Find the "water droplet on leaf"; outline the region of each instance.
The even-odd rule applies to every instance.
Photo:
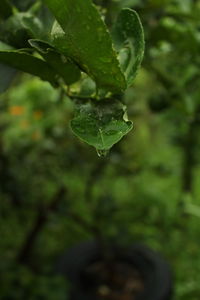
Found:
[[[110,150],[102,150],[96,149],[97,153],[99,157],[106,157],[108,154]]]

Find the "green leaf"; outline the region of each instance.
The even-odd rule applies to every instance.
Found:
[[[49,81],[52,85],[57,86],[57,83],[55,73],[49,65],[44,61],[36,57],[25,52],[25,50],[14,50],[7,46],[7,50],[6,51],[6,46],[4,43],[0,42],[0,63],[7,65],[11,67],[33,75],[37,76],[46,81]]]
[[[124,76],[119,66],[116,53],[113,48],[110,35],[96,7],[92,4],[91,0],[62,0],[58,1],[52,0],[44,0],[49,8],[55,16],[58,22],[54,27],[52,33],[54,44],[63,54],[72,58],[97,84],[99,86],[116,93],[121,92],[126,88],[126,84]]]
[[[123,9],[119,15],[113,30],[112,34],[116,48],[119,52],[119,58],[122,69],[125,75],[128,86],[132,85],[142,61],[144,54],[144,44],[145,46],[143,28],[139,17],[137,13],[133,10],[129,9]]]
[[[0,3],[0,18],[1,18],[5,19],[12,15],[12,8],[10,4],[7,0],[1,0]]]
[[[91,101],[85,103],[81,102],[77,103],[75,118],[71,122],[71,127],[75,135],[85,142],[95,147],[99,151],[105,151],[109,150],[112,146],[122,139],[122,137],[128,133],[132,128],[132,123],[124,118],[126,111],[124,106],[119,102],[112,99],[108,99],[101,102],[97,102]]]
[[[61,76],[66,84],[69,85],[79,80],[81,75],[79,68],[69,59],[57,52],[52,46],[45,42],[44,41],[32,39],[33,40],[29,40],[30,45],[36,49],[43,57],[47,62],[55,71],[55,72]]]

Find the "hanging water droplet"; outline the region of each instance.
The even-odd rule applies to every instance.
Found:
[[[106,157],[108,154],[110,150],[102,150],[96,149],[97,153],[98,156],[101,157]]]

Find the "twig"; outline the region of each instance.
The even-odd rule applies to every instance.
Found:
[[[32,250],[36,240],[40,232],[41,232],[45,225],[48,219],[50,213],[55,211],[66,192],[66,188],[61,187],[54,197],[53,198],[49,206],[45,208],[40,208],[40,209],[33,225],[33,226],[26,236],[25,241],[17,257],[17,261],[21,262],[19,263],[27,264],[29,261]]]

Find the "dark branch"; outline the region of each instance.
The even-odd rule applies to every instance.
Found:
[[[46,224],[47,221],[50,213],[55,212],[60,202],[63,198],[63,197],[66,193],[66,189],[62,187],[59,190],[53,198],[49,206],[45,208],[40,208],[37,216],[33,225],[33,226],[30,231],[27,235],[24,243],[22,246],[21,250],[19,252],[17,259],[18,262],[25,264],[29,262],[30,256],[36,240],[39,234],[42,230]]]

